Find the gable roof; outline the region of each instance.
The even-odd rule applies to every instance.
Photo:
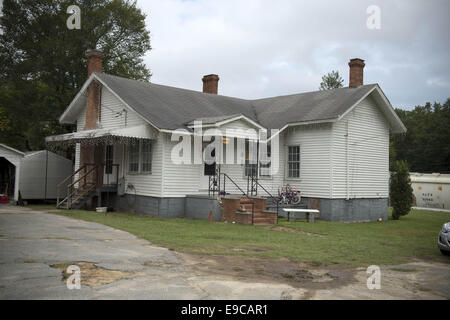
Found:
[[[18,150],[7,145],[0,143],[0,148],[3,148],[17,154],[21,156],[25,156],[25,153]]]
[[[93,73],[75,98],[60,118],[60,122],[69,123],[76,121],[77,109],[82,108],[86,98],[80,93],[88,88],[89,83],[95,79],[111,91],[128,107],[158,129],[173,130],[192,126],[194,120],[204,119],[208,124],[212,124],[240,116],[266,128],[283,128],[291,124],[297,124],[316,122],[330,122],[339,120],[346,112],[371,93],[377,90],[379,98],[377,102],[383,110],[389,121],[394,132],[404,132],[406,129],[377,84],[364,85],[354,88],[350,87],[253,100],[248,100],[219,95],[205,93],[129,79],[102,73]]]

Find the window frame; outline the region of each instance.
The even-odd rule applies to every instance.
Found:
[[[128,152],[127,172],[130,174],[138,174],[140,170],[140,164],[139,166],[140,160],[140,140],[139,142],[132,144],[134,143],[130,143],[127,148]],[[132,157],[133,153],[135,156],[136,152],[136,151],[132,149],[136,146],[137,146],[137,168],[136,170],[132,170],[131,167],[132,164],[136,164],[136,162],[132,162]]]
[[[144,139],[140,141],[140,167],[140,173],[148,174],[152,172],[152,166],[153,148],[153,144],[152,140],[146,139]],[[149,151],[146,151],[146,153],[149,153],[149,162],[146,163],[150,165],[150,169],[148,170],[144,170],[144,143],[146,143],[146,141],[149,145]]]
[[[286,174],[285,178],[291,180],[300,180],[301,178],[301,147],[298,143],[293,145],[287,145],[286,148]],[[298,148],[298,160],[290,160],[289,156],[289,152],[290,148]],[[290,164],[293,163],[298,163],[298,176],[290,176]],[[293,169],[292,172],[294,171]]]
[[[138,143],[136,144],[129,144],[127,148],[128,157],[127,158],[127,173],[132,175],[141,174],[150,174],[152,173],[153,165],[153,142],[152,140],[148,140],[150,145],[150,152],[149,150],[150,158],[149,156],[150,164],[150,170],[148,171],[144,171],[143,168],[143,149],[144,139],[140,139]],[[137,157],[137,171],[131,170],[130,164],[131,165],[132,146],[136,146],[137,145],[138,146]]]

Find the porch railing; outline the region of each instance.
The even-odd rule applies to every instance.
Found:
[[[104,171],[105,164],[85,164],[78,169],[69,176],[67,177],[57,185],[57,207],[61,207],[64,203],[66,207],[69,210],[75,202],[88,195],[92,191],[98,187],[105,186],[117,186],[119,177],[119,164],[111,164],[112,168],[111,172],[115,172],[115,179],[111,179],[111,174],[105,174]],[[67,185],[67,191],[66,195],[60,202],[61,196],[61,189]],[[75,177],[78,173],[78,178]]]

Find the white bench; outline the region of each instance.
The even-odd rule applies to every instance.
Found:
[[[287,208],[283,208],[284,211],[287,212],[287,217],[289,222],[290,220],[290,213],[296,213],[298,212],[305,213],[308,222],[314,222],[314,219],[315,215],[320,213],[320,211],[316,209],[303,209]]]

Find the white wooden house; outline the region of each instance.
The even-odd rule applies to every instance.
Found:
[[[98,195],[97,205],[107,205],[119,210],[132,211],[164,217],[187,217],[206,218],[211,210],[217,220],[220,216],[217,201],[209,196],[212,172],[206,163],[177,164],[171,154],[180,141],[172,141],[173,133],[180,129],[194,141],[195,133],[195,121],[201,121],[203,134],[209,129],[220,129],[223,133],[227,129],[278,129],[279,133],[266,141],[271,147],[271,157],[278,153],[279,165],[267,173],[262,164],[252,165],[248,163],[217,164],[223,180],[228,180],[225,193],[236,194],[247,192],[248,176],[256,173],[259,185],[258,196],[276,195],[279,188],[288,184],[301,191],[303,201],[320,207],[321,219],[344,221],[387,219],[388,192],[389,132],[399,133],[407,131],[378,84],[362,85],[363,60],[353,58],[350,63],[351,87],[255,100],[247,100],[217,95],[218,75],[208,75],[203,78],[203,92],[199,92],[127,79],[110,75],[95,69],[103,57],[99,51],[93,50],[89,52],[89,78],[60,118],[60,123],[77,123],[76,133],[47,137],[47,143],[76,143],[76,160],[74,176],[74,187],[91,180],[90,186],[72,200],[72,204]],[[217,149],[216,156],[226,157],[226,146],[231,143],[237,149],[239,134],[232,133],[223,138],[223,149]],[[199,148],[204,148],[208,141],[192,146],[192,155]],[[109,202],[105,204],[104,190],[109,192]],[[274,142],[278,137],[278,148]],[[249,152],[246,148],[244,159]]]

